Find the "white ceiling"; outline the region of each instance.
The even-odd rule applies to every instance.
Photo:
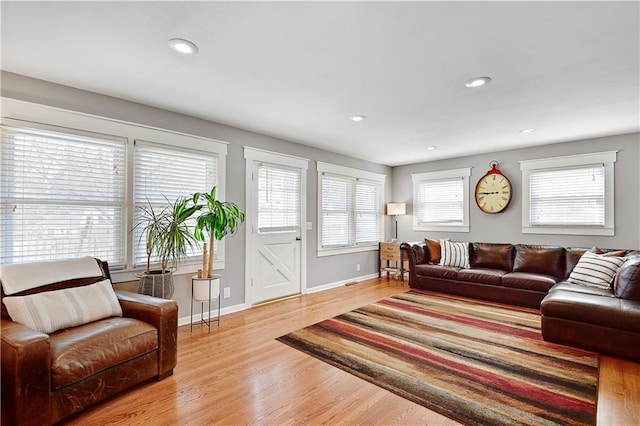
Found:
[[[391,166],[464,155],[640,131],[639,2],[129,2],[5,2],[1,4],[2,69],[13,72],[187,114]],[[167,48],[167,40],[178,36],[196,42],[200,50],[196,56],[183,56]],[[464,81],[477,76],[491,76],[493,83],[476,89],[465,88]],[[355,114],[367,115],[367,120],[356,124],[347,118]],[[524,128],[537,128],[533,134],[518,133]],[[439,147],[431,152],[424,148],[432,145]]]

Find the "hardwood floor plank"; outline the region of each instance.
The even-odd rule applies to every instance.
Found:
[[[102,403],[72,419],[70,425],[188,425],[235,424],[277,425],[312,424],[409,424],[454,425],[458,423],[332,366],[276,341],[277,337],[342,313],[407,290],[407,286],[392,278],[382,278],[354,285],[288,299],[223,316],[219,327],[212,327],[210,335],[205,328],[195,327],[192,334],[188,325],[180,327],[178,335],[178,364],[172,376],[160,382],[151,381]],[[598,425],[623,425],[640,424],[640,364],[601,356],[598,414]]]

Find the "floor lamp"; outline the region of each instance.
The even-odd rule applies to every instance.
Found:
[[[398,235],[398,224],[397,215],[406,215],[406,203],[387,203],[387,215],[393,215],[395,222],[395,238],[391,241],[393,242],[397,241]]]

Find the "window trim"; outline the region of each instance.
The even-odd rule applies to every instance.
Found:
[[[614,178],[615,172],[614,165],[617,159],[617,150],[610,151],[572,155],[520,161],[520,166],[522,174],[522,233],[531,234],[589,235],[608,236],[615,236],[615,214],[614,210],[615,190]],[[604,226],[569,226],[531,225],[530,218],[530,176],[532,172],[557,169],[565,169],[591,165],[603,163],[605,170],[605,209],[604,214],[605,222]]]
[[[322,174],[326,173],[345,177],[351,179],[360,179],[374,182],[381,185],[380,209],[382,217],[384,214],[385,195],[386,181],[386,175],[379,173],[317,161],[317,189],[317,256],[321,257],[378,250],[378,243],[365,245],[331,248],[322,247]],[[380,238],[384,241],[385,229],[385,223],[384,216],[381,219],[381,233]]]
[[[412,218],[414,231],[460,232],[470,232],[469,219],[469,211],[470,195],[469,197],[470,185],[471,167],[454,169],[438,171],[412,174],[413,192],[413,201],[414,205]],[[418,220],[416,204],[418,184],[425,181],[431,181],[449,179],[457,179],[455,178],[463,179],[463,220],[461,225],[439,224],[419,224]]]
[[[135,274],[144,268],[133,268],[133,233],[129,232],[133,225],[133,177],[134,140],[146,141],[166,145],[171,148],[210,152],[218,155],[218,198],[225,200],[226,190],[226,161],[228,142],[152,126],[75,111],[0,96],[2,108],[2,124],[21,127],[33,127],[38,126],[45,130],[78,134],[100,135],[105,138],[122,138],[127,140],[126,149],[126,200],[124,233],[121,237],[125,244],[125,265],[124,269],[110,271],[114,282],[137,281]],[[182,262],[176,274],[190,274],[196,271],[199,262]],[[218,270],[225,268],[225,262],[222,258],[214,262],[214,268]],[[225,247],[223,239],[221,247]]]

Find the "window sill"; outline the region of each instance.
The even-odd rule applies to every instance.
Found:
[[[454,225],[414,225],[413,228],[414,231],[423,231],[446,232],[466,232],[466,233],[470,232],[470,227],[467,225],[458,226]]]
[[[564,227],[542,226],[522,226],[522,233],[527,234],[547,234],[556,235],[554,234],[563,235],[583,235],[606,236],[615,236],[615,229],[606,227]]]
[[[355,253],[370,251],[377,251],[379,247],[377,244],[373,246],[349,247],[330,249],[317,249],[317,257],[324,257],[328,256],[348,254]]]
[[[131,281],[138,281],[139,278],[135,275],[144,272],[145,268],[131,268],[133,269],[115,270],[110,271],[111,278],[113,283],[119,283]],[[189,261],[181,264],[177,271],[173,272],[175,276],[190,275],[197,273],[198,269],[201,269],[203,263],[194,261]],[[225,266],[224,260],[214,260],[214,271],[223,270]]]

